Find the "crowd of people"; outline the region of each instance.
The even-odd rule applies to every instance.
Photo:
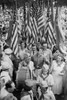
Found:
[[[43,41],[31,43],[27,45],[25,45],[25,41],[22,40],[19,45],[19,50],[18,57],[16,57],[16,56],[10,47],[6,42],[2,47],[0,45],[0,100],[61,100],[57,98],[59,98],[64,97],[63,92],[63,81],[66,68],[67,58],[67,54],[62,54],[55,44],[52,48],[48,47],[48,46],[44,39]],[[5,40],[5,37],[2,38]],[[22,18],[21,19],[22,21]]]
[[[42,41],[42,43],[35,43],[31,44],[27,47],[25,47],[25,43],[23,41],[19,47],[19,53],[18,58],[16,58],[13,52],[9,46],[5,45],[3,51],[0,50],[1,51],[0,58],[0,100],[33,100],[58,100],[58,97],[61,97],[61,95],[63,91],[63,78],[65,71],[66,63],[66,59],[65,55],[61,54],[59,50],[56,47],[56,45],[51,49],[47,47],[47,43],[44,42],[46,41]]]

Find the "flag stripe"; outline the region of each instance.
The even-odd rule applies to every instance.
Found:
[[[14,55],[15,53],[17,57],[18,53],[18,34],[17,23],[15,23],[13,27],[12,36],[12,38],[11,47],[14,53]]]
[[[12,48],[16,39],[17,27],[15,25],[14,31],[12,33],[13,37],[12,38]]]
[[[49,33],[48,38],[52,39],[51,40],[51,43],[54,44],[54,42],[51,30],[49,29],[48,28]]]
[[[54,36],[55,33],[51,30],[50,26],[49,28],[51,32],[51,33],[54,43],[56,43],[55,34]]]
[[[33,23],[35,34],[35,38],[37,35],[37,25],[36,20],[37,19],[33,18]]]
[[[33,36],[35,39],[35,27],[33,22],[33,18],[32,17],[30,18],[31,24],[32,26],[31,27]]]
[[[49,46],[53,47],[51,46],[54,45],[56,42],[55,36],[54,33],[55,35],[54,30],[52,24],[50,20],[48,20],[45,27],[45,35],[46,33],[48,35],[47,40],[48,47]]]

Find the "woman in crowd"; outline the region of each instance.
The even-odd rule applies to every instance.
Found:
[[[40,43],[39,45],[35,43],[36,44],[31,45],[31,49],[30,51],[32,52],[27,52],[29,51],[29,47],[27,48],[26,49],[24,43],[22,43],[22,47],[20,48],[19,57],[20,62],[19,60],[18,64],[19,62],[19,67],[18,65],[16,70],[18,73],[19,69],[21,73],[20,75],[21,79],[20,82],[24,76],[24,74],[23,76],[24,70],[22,71],[21,69],[25,68],[24,69],[27,67],[29,69],[28,71],[30,75],[30,79],[32,80],[36,80],[38,82],[36,83],[42,84],[42,82],[46,82],[47,86],[46,84],[45,86],[41,88],[42,89],[47,87],[46,91],[44,93],[44,97],[49,98],[51,94],[52,94],[52,95],[54,98],[51,100],[55,100],[54,93],[56,95],[57,95],[61,94],[62,88],[61,89],[62,85],[62,78],[64,71],[63,71],[65,64],[64,59],[61,59],[64,57],[59,56],[54,60],[52,62],[52,55],[53,57],[51,50],[49,49],[47,49],[47,45],[45,42],[44,44],[40,46]],[[12,78],[13,72],[13,71],[16,67],[16,62],[17,64],[16,59],[15,60],[14,56],[11,56],[13,52],[8,48],[6,49],[5,49],[3,54],[2,61],[4,61],[5,63],[5,61],[9,63],[10,67],[9,65],[10,68],[9,69],[11,68],[12,71],[9,70]],[[34,100],[35,100],[39,99],[36,97],[37,93],[37,87],[35,85],[33,88],[28,88],[28,87],[26,88],[26,84],[25,86],[20,86],[26,89],[26,90],[27,93],[27,88],[30,90],[32,89],[33,93],[33,96]],[[18,91],[19,93],[19,96],[22,96],[21,95],[21,91],[20,93],[18,90],[16,92],[18,95]],[[15,78],[17,78],[17,74],[15,72],[16,77]],[[14,81],[14,76],[12,81],[14,82]],[[19,88],[21,90],[22,92],[22,88]],[[41,93],[42,91],[40,89],[40,91]],[[20,97],[18,98],[20,99],[22,97]],[[16,84],[15,84],[16,86],[18,85]],[[46,99],[49,100],[51,99]],[[19,89],[17,88],[15,88],[17,89]],[[39,93],[39,89],[38,91]],[[55,55],[54,56],[55,58]],[[26,73],[25,74],[26,76]],[[28,77],[28,74],[27,75]]]
[[[58,52],[54,55],[54,60],[52,61],[51,72],[52,75],[54,80],[54,84],[52,88],[53,92],[56,96],[57,99],[58,97],[62,92],[62,85],[63,81],[62,81],[64,73],[64,70],[65,64],[63,56]]]

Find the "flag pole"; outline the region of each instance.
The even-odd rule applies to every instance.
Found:
[[[23,6],[24,10],[24,39],[25,37],[25,33],[26,35],[25,31],[25,27],[26,15],[25,3],[25,1]]]
[[[14,0],[14,6],[15,4],[13,11],[13,20],[15,24],[17,17],[17,0]]]
[[[47,9],[47,16],[49,19],[49,11],[50,7],[49,4],[49,0],[48,0]]]
[[[15,0],[16,10],[16,21],[17,19],[17,0]]]
[[[54,8],[53,1],[55,0],[51,0],[51,13],[52,23],[54,27]]]
[[[49,23],[49,8],[50,10],[49,5],[49,0],[48,0],[47,5],[47,23]],[[48,32],[47,34],[46,43],[48,40]],[[47,46],[48,48],[48,43]]]

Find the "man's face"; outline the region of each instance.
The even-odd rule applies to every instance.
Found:
[[[33,46],[33,51],[36,51],[36,46]]]
[[[23,42],[21,45],[22,50],[23,48],[24,50],[25,45]]]
[[[2,35],[2,40],[7,40],[8,34],[8,33]]]
[[[46,49],[47,48],[47,44],[43,44],[43,49]]]
[[[43,52],[41,48],[40,47],[39,51],[41,54]]]
[[[43,74],[44,75],[46,75],[48,73],[49,69],[48,65],[44,64],[42,68]]]

